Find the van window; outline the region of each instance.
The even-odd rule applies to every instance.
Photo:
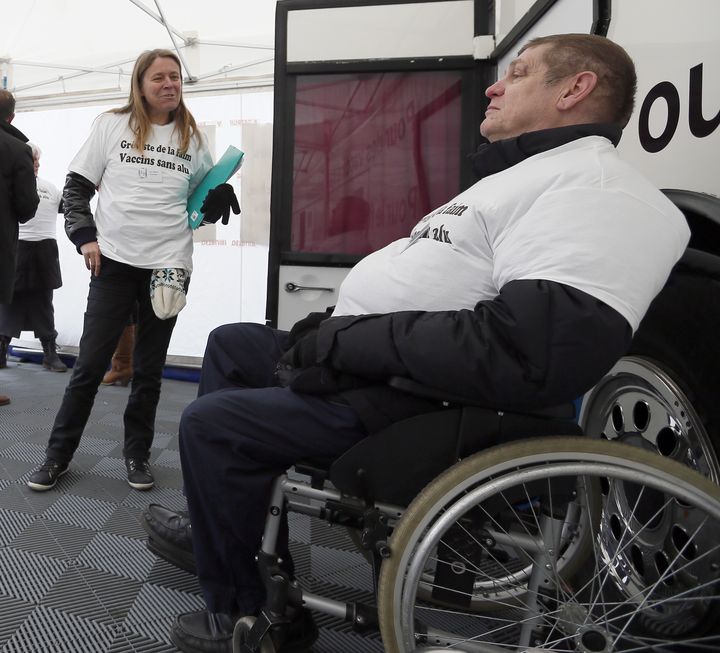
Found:
[[[461,73],[457,71],[427,71],[429,72],[301,75],[297,78],[295,115],[291,249],[296,252],[338,253],[364,255],[408,234],[413,225],[432,209],[452,198],[459,191],[461,114]]]

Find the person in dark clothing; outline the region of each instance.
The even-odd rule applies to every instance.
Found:
[[[189,516],[151,505],[144,515],[145,527],[158,549],[196,568],[207,609],[178,616],[170,638],[181,651],[230,653],[233,626],[240,616],[257,614],[264,601],[264,589],[255,564],[272,480],[302,458],[329,463],[361,439],[399,420],[438,409],[439,402],[407,395],[386,385],[389,377],[400,376],[442,392],[503,410],[531,410],[569,402],[587,390],[622,356],[653,297],[659,292],[689,240],[689,230],[681,213],[650,183],[618,157],[615,147],[633,110],[636,81],[633,62],[622,48],[603,37],[579,34],[544,37],[528,42],[500,79],[486,90],[489,103],[479,131],[487,140],[474,159],[479,182],[420,220],[410,235],[364,258],[344,279],[333,314],[312,314],[284,333],[259,325],[225,325],[209,334],[197,399],[186,408],[180,421],[180,451]],[[302,651],[312,640],[313,630],[302,612],[293,617],[298,630],[280,650]],[[293,573],[287,551],[279,551],[287,571]]]
[[[43,351],[42,365],[47,369],[56,372],[67,372],[67,367],[57,354],[53,299],[53,290],[62,286],[62,280],[56,236],[57,214],[62,211],[61,191],[50,182],[37,176],[40,165],[41,150],[36,144],[28,143],[32,151],[38,194],[40,202],[34,218],[20,227],[14,295],[11,303],[0,305],[0,347],[6,348],[13,337],[19,337],[22,330],[33,330],[42,345]]]
[[[19,224],[24,223],[31,219],[35,213],[39,202],[37,191],[31,149],[26,145],[28,138],[10,124],[14,116],[15,100],[12,94],[5,90],[0,90],[0,304],[6,304],[13,300]],[[0,340],[0,367],[6,367],[7,342]],[[0,395],[0,406],[9,403],[10,399],[5,395]]]

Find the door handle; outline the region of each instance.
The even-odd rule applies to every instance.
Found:
[[[292,282],[287,282],[285,285],[285,291],[289,293],[293,293],[301,291],[317,291],[334,292],[335,289],[330,287],[326,287],[304,286],[296,284]]]

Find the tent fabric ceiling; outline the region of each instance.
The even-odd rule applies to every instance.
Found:
[[[7,88],[16,95],[19,110],[42,107],[116,100],[127,95],[133,63],[140,52],[147,49],[166,48],[176,51],[182,60],[186,82],[185,93],[213,92],[241,87],[266,85],[272,82],[274,20],[276,0],[55,0],[27,0],[23,2],[0,0],[0,88]]]

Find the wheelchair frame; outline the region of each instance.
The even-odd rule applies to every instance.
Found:
[[[407,509],[396,503],[370,500],[349,495],[328,484],[335,466],[328,470],[306,465],[295,466],[294,470],[309,477],[309,481],[293,480],[287,473],[275,479],[258,564],[267,592],[266,607],[253,624],[235,632],[235,652],[268,651],[266,634],[286,623],[286,606],[304,607],[346,621],[360,632],[380,626],[387,651],[435,650],[507,653],[508,644],[498,645],[469,638],[457,648],[458,642],[441,630],[414,631],[416,619],[407,616],[416,603],[430,549],[439,544],[444,536],[433,524],[441,513],[450,522],[475,500],[466,498],[494,492],[501,485],[547,482],[549,495],[558,488],[565,499],[578,492],[557,480],[562,474],[608,482],[613,493],[640,481],[656,492],[672,492],[672,505],[695,506],[716,523],[720,523],[720,489],[702,476],[678,463],[628,445],[568,436],[557,438],[545,437],[498,446],[469,457],[431,481]],[[545,504],[535,516],[536,530],[523,532],[492,528],[483,530],[478,540],[487,551],[521,550],[530,561],[529,572],[518,572],[520,581],[503,600],[530,615],[522,619],[514,650],[531,653],[560,650],[582,653],[611,653],[622,636],[590,615],[592,608],[568,599],[561,609],[547,588],[563,593],[564,571],[581,566],[583,561],[572,559],[590,546],[598,568],[602,538],[607,536],[612,526],[601,521],[591,504],[600,499],[596,487],[594,500],[584,491],[591,544],[573,531],[583,516],[570,517]],[[378,607],[359,603],[346,603],[304,591],[281,570],[275,547],[284,509],[361,530],[361,544],[371,559]],[[711,564],[703,564],[703,571],[712,570],[709,596],[701,586],[697,597],[689,587],[682,592],[715,615],[720,607],[717,571],[720,567],[720,543],[702,554]],[[550,631],[572,648],[545,648],[549,604],[560,616]],[[634,581],[628,602],[642,612],[646,600]],[[675,653],[677,640],[668,632],[667,650],[656,636],[657,650]],[[693,566],[689,562],[677,572],[661,574],[652,589]],[[639,507],[639,497],[624,527],[630,530]],[[633,566],[632,554],[628,554],[616,566]],[[391,641],[388,632],[401,633],[404,642]],[[525,458],[532,459],[535,468],[523,469]],[[435,587],[429,595],[420,600],[433,604]],[[417,586],[407,589],[406,574]],[[681,548],[674,556],[679,559],[688,552]],[[507,586],[512,575],[507,572],[502,580]],[[628,548],[621,535],[618,549]],[[461,596],[460,590],[450,589],[450,596]],[[578,540],[577,553],[567,554]],[[559,467],[546,465],[554,457]],[[632,576],[632,569],[619,572]],[[619,584],[614,575],[609,584]],[[720,635],[711,639],[720,645]],[[605,527],[605,535],[594,532]],[[438,553],[436,564],[444,563]],[[614,555],[603,549],[602,556]],[[571,453],[559,454],[569,447]]]

